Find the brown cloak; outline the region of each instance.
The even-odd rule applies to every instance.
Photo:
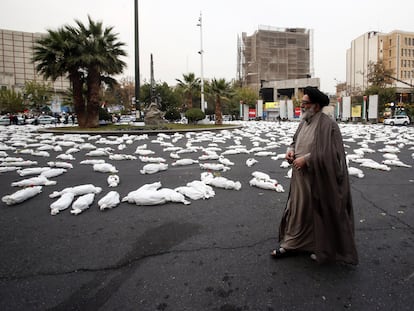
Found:
[[[354,237],[354,226],[353,209],[346,161],[342,138],[338,124],[322,112],[315,130],[315,135],[308,161],[309,167],[312,200],[309,203],[309,207],[312,211],[314,249],[318,262],[329,262],[340,261],[353,264],[358,264],[358,257]],[[283,241],[285,231],[288,224],[286,209],[279,228],[279,241]],[[301,121],[293,138],[294,142],[305,121]]]

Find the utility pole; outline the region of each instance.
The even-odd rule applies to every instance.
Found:
[[[200,54],[201,66],[201,70],[200,74],[201,78],[200,85],[201,83],[201,107],[200,107],[203,112],[205,111],[205,107],[204,92],[204,86],[203,67],[203,54],[204,52],[203,47],[203,43],[202,24],[202,14],[200,11],[199,23],[196,25],[200,27],[200,50],[198,53]]]
[[[141,118],[140,103],[139,104],[140,90],[140,76],[139,55],[139,28],[138,7],[138,0],[134,0],[134,10],[135,32],[135,108],[138,110],[139,114],[139,118]]]

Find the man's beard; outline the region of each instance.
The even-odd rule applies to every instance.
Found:
[[[305,109],[307,108],[302,109],[302,113],[301,118],[302,119],[308,122],[315,114],[315,110],[313,106],[312,107]]]

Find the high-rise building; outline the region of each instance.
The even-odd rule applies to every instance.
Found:
[[[248,86],[255,90],[260,90],[264,82],[289,80],[298,79],[307,79],[313,77],[313,39],[312,30],[301,28],[276,28],[268,26],[259,26],[258,30],[252,35],[248,36],[245,32],[238,39],[238,66],[237,70],[238,78],[243,86]]]
[[[16,31],[0,29],[0,88],[9,88],[17,90],[21,90],[24,86],[25,82],[35,80],[40,82],[44,80],[42,76],[37,74],[35,66],[32,62],[33,52],[33,48],[37,40],[46,34],[38,33],[33,33]],[[66,91],[70,86],[69,80],[64,77],[60,77],[55,82],[47,81],[50,82],[55,91]]]
[[[347,64],[346,81],[348,92],[363,92],[369,85],[368,81],[369,67],[369,63],[375,63],[382,62],[385,69],[391,69],[393,80],[393,85],[398,88],[397,92],[401,92],[414,82],[414,33],[396,30],[389,33],[383,33],[372,31],[366,33],[351,41],[351,46],[346,55]]]

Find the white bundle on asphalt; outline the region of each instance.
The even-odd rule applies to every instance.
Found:
[[[36,176],[38,177],[27,178],[29,179],[24,179],[20,181],[11,183],[11,186],[16,187],[22,187],[41,186],[45,186],[54,185],[57,183],[56,181],[52,181],[47,178],[44,176]]]
[[[247,166],[250,167],[254,165],[255,163],[259,163],[258,162],[256,159],[252,158],[248,158],[245,163],[246,163]]]
[[[135,156],[127,154],[113,154],[109,155],[109,157],[110,160],[115,160],[119,161],[124,160],[136,160],[137,158]]]
[[[186,186],[183,186],[175,188],[174,190],[180,193],[193,200],[206,199],[207,199],[211,198],[215,196],[215,193],[212,187],[206,184],[200,180],[196,180],[186,184]]]
[[[179,159],[172,163],[171,165],[174,166],[181,166],[190,165],[195,163],[199,163],[199,161],[198,160],[194,160],[190,158],[182,158],[184,159]]]
[[[163,171],[168,169],[168,164],[162,163],[151,163],[144,165],[144,166],[140,171],[141,174],[152,174],[156,173],[160,171]]]
[[[161,157],[155,157],[143,156],[139,156],[140,161],[146,163],[163,163],[167,160]]]
[[[105,173],[117,173],[118,171],[116,168],[116,167],[109,163],[104,163],[100,164],[93,164],[93,170],[98,172]]]
[[[33,167],[31,168],[27,168],[18,170],[17,172],[20,176],[25,177],[23,176],[34,175],[38,175],[45,171],[52,169],[49,167]]]
[[[79,163],[82,164],[87,164],[91,165],[96,164],[101,164],[105,163],[105,160],[101,159],[86,159],[88,160],[84,160]]]
[[[362,170],[354,167],[348,167],[348,174],[351,176],[355,176],[359,178],[363,178],[364,176],[364,174]]]
[[[211,173],[207,172],[203,172],[202,174],[201,172],[201,180],[206,184],[214,187],[226,189],[231,190],[240,190],[241,188],[241,183],[238,181],[233,181],[221,176],[216,176],[216,177]]]
[[[67,187],[60,191],[55,191],[51,194],[48,196],[51,198],[59,197],[65,193],[70,192],[74,193],[75,196],[77,196],[89,193],[93,193],[97,194],[101,192],[103,188],[99,187],[95,187],[94,185],[90,184],[83,184],[85,185],[80,185],[73,187]]]
[[[120,181],[120,180],[119,176],[115,174],[110,174],[112,175],[109,175],[107,179],[108,187],[117,187]]]
[[[184,195],[172,189],[166,188],[162,188],[156,191],[163,196],[168,202],[182,203],[186,205],[190,204],[191,202],[187,200],[186,200]]]
[[[255,177],[253,177],[249,182],[250,186],[254,186],[260,188],[268,190],[273,190],[277,192],[284,192],[284,190],[283,186],[277,183],[272,183],[274,182],[262,180]]]
[[[20,203],[39,194],[42,190],[42,186],[33,186],[35,187],[30,187],[22,189],[17,191],[12,194],[3,196],[2,198],[2,202],[6,203],[8,205],[12,205]]]
[[[43,176],[47,178],[51,178],[56,177],[68,171],[66,170],[68,169],[60,168],[49,168],[49,169],[44,171],[39,175],[42,176]]]
[[[119,205],[120,203],[120,196],[118,192],[114,191],[110,191],[103,197],[98,201],[98,205],[100,209],[101,210],[113,208]]]
[[[234,164],[235,163],[231,161],[223,156],[220,156],[219,159],[218,159],[220,163],[226,166],[233,166]]]
[[[65,153],[61,154],[60,154],[56,156],[56,159],[58,159],[66,161],[71,161],[76,160],[72,154],[68,154]]]
[[[85,210],[88,209],[93,202],[94,201],[95,193],[88,193],[78,197],[72,205],[71,214],[76,215],[80,214],[81,213]]]
[[[12,171],[16,171],[20,169],[21,169],[21,167],[15,166],[8,166],[4,167],[0,167],[0,173],[3,173]]]
[[[230,168],[230,167],[224,165],[220,163],[200,163],[200,168],[206,170],[222,171],[225,172],[231,169]]]
[[[391,166],[403,167],[410,168],[413,166],[406,164],[399,160],[395,160],[387,159],[388,160],[383,160],[382,163],[383,164]]]
[[[57,200],[50,205],[51,215],[56,215],[62,211],[66,209],[71,205],[73,201],[75,196],[74,193],[70,192],[66,192],[68,193],[65,193]]]
[[[109,155],[109,152],[107,150],[99,149],[95,149],[97,150],[92,150],[87,153],[86,152],[86,156],[96,157],[107,156]]]
[[[155,152],[151,150],[143,149],[139,149],[138,146],[135,152],[135,154],[137,154],[143,156],[147,156],[153,154],[155,154]]]
[[[56,162],[51,161],[46,163],[51,167],[63,168],[68,169],[72,169],[73,167],[74,166],[70,163],[66,162],[60,162],[58,161]]]
[[[33,156],[46,157],[50,157],[50,156],[49,152],[45,151],[41,151],[37,150],[39,151],[34,151],[30,154]]]

